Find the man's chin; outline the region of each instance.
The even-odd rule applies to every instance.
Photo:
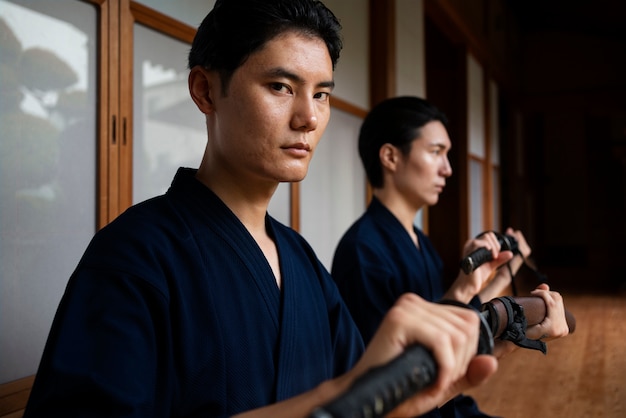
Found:
[[[437,204],[439,200],[439,195],[435,195],[428,203],[428,206],[433,206]]]
[[[292,170],[291,172],[284,176],[282,180],[280,180],[281,182],[296,183],[300,182],[305,179],[308,170],[304,169],[300,170]]]
[[[302,181],[304,179],[302,178],[298,179],[290,180],[281,180],[280,183],[298,183]]]

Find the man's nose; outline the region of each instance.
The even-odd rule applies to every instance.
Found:
[[[294,107],[294,113],[292,119],[292,128],[298,130],[304,130],[308,131],[316,129],[318,124],[318,119],[317,110],[313,99],[298,99]]]

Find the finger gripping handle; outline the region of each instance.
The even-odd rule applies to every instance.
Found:
[[[312,413],[311,418],[346,418],[375,417],[382,416],[406,399],[433,383],[437,377],[437,366],[431,353],[425,348],[419,345],[415,345],[410,347],[401,355],[387,364],[371,369],[356,380],[347,392],[323,407],[316,410]]]
[[[465,274],[469,274],[483,264],[493,259],[491,251],[483,247],[482,246],[461,260],[461,268]],[[491,230],[495,234],[500,245],[500,250],[505,251],[503,250],[511,251],[515,254],[519,252],[517,240],[511,235],[501,234]],[[486,232],[482,232],[479,236]]]

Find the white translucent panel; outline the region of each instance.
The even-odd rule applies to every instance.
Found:
[[[483,69],[473,56],[468,53],[468,127],[469,149],[470,154],[482,159],[486,157],[485,142],[485,125]]]
[[[334,75],[336,84],[334,95],[357,106],[364,108],[369,108],[369,15],[369,0],[327,0],[323,3],[332,11],[339,20],[342,26],[343,49]]]
[[[501,205],[500,176],[500,170],[497,168],[492,168],[492,184],[493,196],[492,203],[493,223],[491,229],[502,232],[504,232],[502,229],[503,225],[501,223]]]
[[[425,97],[425,56],[424,23],[423,0],[398,0],[396,4],[396,43],[397,47],[396,56],[396,95],[413,95],[421,97]]]
[[[469,182],[469,187],[470,225],[470,237],[474,237],[486,230],[483,220],[483,172],[482,163],[472,159],[469,164],[470,175]]]
[[[64,289],[71,274],[95,230],[96,220],[96,44],[96,11],[92,5],[74,0],[8,2],[0,0],[0,180],[0,383],[35,374],[53,318]]]
[[[273,217],[282,223],[288,226],[291,226],[290,221],[291,223],[290,214],[291,214],[290,207],[291,196],[290,189],[291,183],[280,183],[270,202],[268,209],[268,213]]]
[[[135,0],[136,2],[141,3],[163,14],[167,15],[191,26],[197,28],[203,19],[213,7],[215,0]]]
[[[499,110],[498,87],[495,82],[491,81],[489,84],[490,104],[490,117],[489,119],[491,136],[490,141],[490,160],[492,164],[499,165],[500,163],[500,142],[499,119]]]
[[[361,122],[360,118],[333,108],[330,123],[316,150],[306,178],[302,181],[300,191],[300,231],[312,246],[318,256],[327,268],[330,268],[335,248],[339,240],[348,228],[365,210],[365,174],[360,161],[357,150],[358,132]]]
[[[207,136],[204,116],[195,105],[189,94],[186,62],[189,45],[140,25],[135,25],[134,29],[133,136],[133,202],[136,203],[165,192],[168,188],[178,168],[182,166],[197,168],[203,155]]]

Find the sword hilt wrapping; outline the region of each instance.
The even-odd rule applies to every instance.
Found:
[[[353,383],[349,390],[323,407],[314,411],[310,418],[367,418],[383,416],[405,400],[434,383],[437,378],[437,364],[431,352],[422,346],[415,345],[406,349],[403,353],[387,364],[370,369]],[[493,350],[493,337],[485,315],[478,313],[481,321],[481,329],[477,353],[482,354],[491,354]],[[446,300],[440,303],[452,304],[475,310],[472,306]]]
[[[437,377],[437,366],[431,353],[421,345],[415,345],[408,348],[399,356],[387,364],[371,369],[356,380],[347,393],[313,412],[310,418],[337,418],[378,417],[382,416],[409,397],[425,388],[434,382]]]
[[[387,364],[371,369],[357,379],[348,391],[329,403],[311,413],[310,418],[373,418],[382,416],[413,395],[434,383],[437,377],[437,365],[431,353],[419,344],[408,348],[399,356]],[[499,337],[504,331],[500,325],[508,323],[507,312],[501,302],[495,299],[482,306],[492,304],[492,309],[484,309],[480,315],[481,321],[481,336],[479,341],[478,354],[487,354],[492,352],[494,338]],[[546,313],[545,303],[541,297],[532,296],[528,297],[515,297],[514,301],[524,307],[528,326],[542,323]],[[575,328],[575,318],[566,310],[566,317],[571,333]]]

